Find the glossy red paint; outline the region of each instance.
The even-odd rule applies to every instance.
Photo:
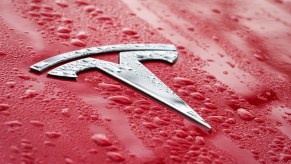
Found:
[[[113,162],[132,163],[291,163],[291,158],[291,58],[291,2],[287,0],[245,1],[175,0],[101,0],[97,1],[89,0],[47,0],[7,1],[0,1],[0,73],[1,77],[0,82],[0,163],[109,163]],[[126,43],[167,43],[176,45],[180,55],[174,66],[161,62],[147,62],[143,64],[149,69],[204,118],[210,123],[213,129],[210,133],[201,130],[188,120],[137,91],[98,71],[90,71],[80,74],[77,82],[47,77],[46,73],[38,74],[29,71],[29,66],[39,61],[58,54],[87,47]],[[99,59],[117,62],[117,53],[98,56]],[[188,83],[183,83],[182,79],[187,79]]]

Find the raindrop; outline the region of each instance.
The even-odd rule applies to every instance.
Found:
[[[111,84],[102,82],[103,83],[100,83],[97,85],[103,89],[110,91],[120,91],[121,89],[120,85]]]
[[[132,104],[132,100],[129,98],[125,96],[113,96],[108,98],[110,99],[108,100],[112,101],[122,104],[126,105],[131,104]]]
[[[59,26],[61,27],[58,27],[57,32],[62,33],[69,33],[72,31],[68,28],[63,26]]]
[[[22,126],[22,123],[17,120],[13,121],[9,121],[5,122],[5,126],[6,125],[10,127],[18,127]]]
[[[2,111],[7,110],[10,106],[7,104],[0,104],[0,111]]]
[[[217,108],[213,103],[207,102],[203,104],[206,105],[204,106],[210,109],[217,109]]]
[[[198,92],[194,92],[194,93],[189,94],[194,98],[198,100],[204,100],[205,98],[202,94]]]
[[[65,108],[61,110],[61,114],[67,117],[71,116],[70,115],[69,110],[68,108]]]
[[[143,124],[146,128],[150,129],[154,129],[158,127],[157,126],[151,123],[145,122]]]
[[[254,116],[248,111],[242,108],[239,108],[237,111],[237,113],[241,119],[248,121],[255,119],[254,118]]]
[[[128,28],[123,28],[122,30],[122,34],[123,33],[127,35],[135,35],[138,33],[133,30]]]
[[[45,132],[45,135],[49,138],[53,139],[61,137],[61,133],[59,132]]]
[[[57,6],[58,4],[59,6],[64,8],[69,6],[69,5],[66,1],[62,0],[57,0],[56,2]]]
[[[72,159],[67,157],[66,159],[65,157],[65,163],[68,164],[73,164],[74,162]]]
[[[71,41],[71,45],[72,45],[80,47],[85,47],[86,45],[84,42],[78,39],[72,39]]]
[[[42,122],[34,120],[31,120],[30,123],[35,126],[38,127],[43,127],[44,125]]]
[[[86,32],[84,31],[80,31],[76,36],[77,38],[82,39],[86,39],[88,36]]]
[[[22,98],[32,98],[38,95],[38,92],[37,94],[36,90],[31,89],[27,89],[24,94],[24,97]]]
[[[94,134],[91,138],[94,142],[101,146],[111,146],[112,144],[111,143],[105,134]]]
[[[108,152],[107,155],[112,161],[120,162],[125,160],[125,158],[123,157],[124,156],[119,153],[115,152]]]
[[[91,5],[87,6],[86,7],[85,5],[84,10],[89,13],[95,10],[95,6]]]
[[[204,145],[205,143],[204,137],[200,136],[196,136],[195,139],[195,143],[199,145]]]
[[[167,121],[163,120],[158,117],[154,117],[153,121],[157,124],[160,125],[168,125],[169,123]]]
[[[186,78],[179,77],[175,77],[174,80],[175,83],[182,85],[193,85],[194,83],[194,82]]]

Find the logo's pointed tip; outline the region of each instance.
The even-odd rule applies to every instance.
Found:
[[[204,129],[206,129],[208,131],[212,131],[212,128],[209,124],[205,122],[203,125]]]
[[[198,123],[199,126],[203,129],[209,132],[212,131],[212,127],[203,119],[198,119],[200,120],[195,119],[195,122]]]
[[[187,110],[186,115],[190,120],[196,124],[201,128],[207,131],[211,131],[212,129],[212,127],[197,113],[189,106],[185,103],[184,105],[185,105]],[[184,114],[186,113],[183,112],[182,111],[184,110],[180,110],[176,109],[178,111]]]

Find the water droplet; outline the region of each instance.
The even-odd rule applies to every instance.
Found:
[[[200,151],[193,150],[189,150],[187,153],[187,155],[194,156],[198,156],[200,153]]]
[[[237,111],[237,113],[241,119],[248,121],[255,119],[254,118],[254,116],[248,111],[242,108],[239,108]]]
[[[71,41],[71,45],[72,45],[80,47],[85,47],[86,45],[84,42],[78,39],[72,39]]]
[[[98,120],[99,117],[97,116],[99,115],[93,114],[89,116],[91,117],[90,118],[93,120]]]
[[[189,94],[194,98],[198,100],[204,100],[205,98],[202,94],[198,92],[194,92],[194,93]]]
[[[76,36],[77,38],[82,39],[86,39],[88,36],[86,32],[84,31],[80,31]]]
[[[38,95],[37,91],[32,89],[27,89],[24,94],[23,98],[32,98]]]
[[[65,39],[69,39],[70,37],[70,35],[65,33],[58,33],[58,35],[57,33],[58,37]]]
[[[214,121],[220,123],[222,123],[224,121],[224,117],[222,116],[210,116],[206,118],[209,120]]]
[[[65,163],[67,164],[71,164],[75,163],[72,159],[67,157],[66,159],[65,157]]]
[[[32,78],[27,75],[21,74],[23,75],[19,75],[16,77],[18,77],[25,80],[30,80]]]
[[[157,126],[151,123],[145,122],[144,121],[143,126],[144,126],[149,129],[153,129],[157,128]]]
[[[16,83],[17,82],[11,81],[5,83],[8,87],[13,88],[15,87]]]
[[[72,31],[68,28],[63,26],[59,26],[61,27],[58,27],[57,32],[62,33],[69,33]]]
[[[38,3],[42,2],[42,0],[31,0],[31,2]]]
[[[119,85],[112,84],[101,82],[103,83],[100,83],[97,85],[103,89],[110,91],[120,91],[121,90],[121,86]]]
[[[177,136],[181,138],[183,138],[187,137],[187,133],[186,135],[185,131],[181,130],[175,130],[176,137]]]
[[[6,55],[4,52],[0,51],[0,56],[2,56]]]
[[[200,136],[196,136],[195,139],[195,143],[199,145],[205,145],[205,142],[204,137]]]
[[[278,157],[274,156],[270,156],[269,158],[274,162],[276,162],[280,160]]]
[[[6,125],[10,127],[18,127],[22,126],[22,123],[17,120],[13,121],[9,121],[5,122],[5,126]]]
[[[132,100],[129,98],[125,96],[113,96],[108,98],[110,99],[108,100],[112,101],[122,104],[126,105],[131,104],[132,104]]]
[[[19,153],[20,151],[20,150],[16,145],[15,147],[14,145],[10,147],[10,150],[15,153]]]
[[[165,131],[160,131],[159,134],[164,137],[167,137],[168,135],[169,134]]]
[[[111,146],[112,144],[111,143],[105,134],[94,134],[91,138],[94,142],[101,146]]]
[[[65,108],[61,110],[62,115],[65,115],[63,116],[69,117],[70,116],[69,109],[67,108]]]
[[[136,114],[142,114],[143,112],[144,111],[139,108],[135,108],[134,111]]]
[[[254,118],[254,121],[258,123],[264,123],[266,121],[261,118]]]
[[[242,139],[240,138],[242,137],[234,133],[230,133],[228,135],[233,139],[238,140]]]
[[[163,120],[158,117],[154,117],[153,121],[157,124],[160,125],[168,125],[169,123],[167,121]]]
[[[222,13],[221,12],[220,10],[216,9],[212,9],[212,12],[218,14]]]
[[[285,162],[291,161],[291,154],[281,154],[281,159],[284,163]]]
[[[177,147],[179,146],[179,144],[171,140],[167,140],[166,142],[167,144],[172,146]]]
[[[193,81],[186,78],[179,77],[175,77],[174,80],[175,83],[182,85],[192,85],[195,83]]]
[[[57,6],[58,4],[59,6],[64,8],[69,6],[69,5],[66,1],[62,0],[57,0],[56,2]]]
[[[183,126],[185,126],[185,123],[184,125],[183,121],[176,119],[174,119],[171,121],[178,125]]]
[[[73,22],[71,19],[67,18],[62,18],[62,22],[68,24],[74,23]]]
[[[266,58],[262,55],[258,54],[254,54],[254,56],[257,60],[262,61],[266,60]]]
[[[86,6],[85,5],[84,10],[89,13],[90,12],[94,11],[95,10],[95,6],[91,5],[87,5],[89,6]]]
[[[196,30],[195,29],[194,27],[188,27],[187,29],[192,32]]]
[[[51,141],[50,141],[44,141],[44,144],[48,146],[52,146],[53,147],[57,145],[53,142]]]
[[[211,158],[210,158],[207,156],[200,154],[198,157],[200,161],[201,159],[202,163],[211,163],[212,162]]]
[[[45,135],[49,138],[53,139],[61,137],[61,133],[59,132],[45,132]]]
[[[30,123],[35,126],[38,127],[43,127],[44,125],[42,122],[34,120],[31,120]]]
[[[29,4],[30,10],[39,10],[40,8],[40,6],[36,4]]]
[[[120,162],[125,160],[125,158],[123,157],[124,156],[119,153],[115,152],[108,152],[107,155],[112,161]]]
[[[100,21],[111,21],[111,18],[108,16],[100,16],[96,18]]]
[[[134,30],[127,28],[123,28],[122,30],[122,34],[123,33],[127,35],[136,35],[137,34]]]
[[[49,12],[40,12],[41,15],[45,17],[53,17],[53,14]]]
[[[183,96],[188,96],[188,92],[186,90],[182,89],[178,89],[178,93]]]
[[[234,118],[230,118],[228,119],[224,122],[231,124],[235,124],[236,122]]]
[[[214,104],[209,102],[206,102],[204,103],[205,107],[206,107],[210,109],[217,109],[217,108]]]
[[[76,0],[75,2],[80,5],[90,5],[88,4],[90,3],[85,0]]]
[[[7,110],[10,106],[7,104],[0,104],[0,111],[2,111]]]
[[[162,110],[162,108],[158,106],[153,106],[149,108],[152,110],[158,111]]]

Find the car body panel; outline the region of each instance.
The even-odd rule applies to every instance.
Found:
[[[2,0],[0,4],[0,93],[0,163],[188,163],[290,163],[291,159],[291,70],[291,52],[290,48],[291,38],[291,2],[287,0],[241,1],[182,0],[178,1],[158,0],[71,0],[34,0],[16,1]],[[85,48],[129,43],[158,44],[174,44],[180,56],[174,65],[156,60],[142,63],[211,125],[213,131],[209,132],[202,130],[192,122],[157,101],[100,71],[90,71],[79,73],[77,81],[48,77],[46,72],[40,74],[30,70],[30,66],[45,59],[64,53]],[[118,63],[119,52],[93,56],[97,59]]]

